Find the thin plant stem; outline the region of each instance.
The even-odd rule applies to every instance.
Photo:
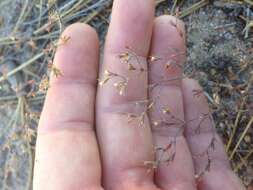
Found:
[[[16,33],[22,21],[24,16],[27,12],[28,4],[29,6],[29,0],[26,0],[21,12],[18,20],[12,32],[14,35]]]
[[[250,128],[252,127],[253,121],[253,116],[252,116],[246,127],[240,137],[240,138],[237,143],[232,152],[229,158],[230,160],[234,158],[233,157],[242,141],[245,136]]]
[[[187,8],[179,13],[179,18],[183,18],[189,15],[195,11],[209,4],[209,0],[202,0],[198,2],[191,6],[192,7]]]
[[[22,70],[26,67],[30,65],[39,59],[44,56],[44,54],[46,53],[42,52],[36,55],[32,58],[22,64],[9,72],[4,76],[0,77],[0,82],[1,82],[5,81],[8,77],[12,76],[18,72]]]

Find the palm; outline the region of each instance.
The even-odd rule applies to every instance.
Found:
[[[112,19],[108,33],[104,55],[103,65],[99,68],[99,48],[97,36],[91,28],[82,24],[75,24],[66,29],[62,36],[69,36],[70,40],[64,45],[59,47],[53,64],[63,72],[63,76],[56,78],[52,78],[39,127],[36,155],[34,182],[35,190],[44,189],[61,190],[66,189],[77,190],[82,189],[93,190],[106,189],[153,190],[157,189],[202,190],[238,190],[243,188],[238,180],[231,171],[221,142],[213,130],[207,104],[196,83],[189,79],[182,80],[182,73],[181,66],[185,58],[184,29],[181,22],[173,17],[165,16],[153,20],[154,4],[153,0],[131,0],[127,1],[115,0],[113,10]],[[100,74],[100,85],[96,91],[97,74],[99,69]],[[193,92],[198,93],[196,97]]]

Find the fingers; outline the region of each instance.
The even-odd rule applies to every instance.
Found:
[[[230,168],[229,164],[224,148],[223,144],[221,140],[215,131],[208,104],[202,90],[196,81],[189,79],[184,79],[182,84],[183,90],[184,101],[185,111],[185,115],[187,126],[185,133],[191,151],[193,156],[195,168],[196,175],[198,182],[198,186],[200,190],[214,190],[218,189],[231,190],[240,190],[244,188]]]
[[[174,17],[170,16],[163,16],[156,19],[153,31],[151,54],[155,59],[149,63],[150,70],[149,75],[151,87],[150,90],[150,96],[155,104],[154,108],[150,113],[150,120],[152,123],[152,129],[155,145],[158,149],[156,157],[159,163],[155,178],[156,184],[163,189],[169,189],[192,190],[196,189],[195,184],[193,163],[189,149],[186,141],[182,134],[184,130],[184,113],[182,92],[181,88],[182,76],[182,66],[185,60],[185,55],[186,51],[184,34],[185,35],[183,23]]]
[[[115,0],[113,5],[112,18],[108,32],[106,44],[106,52],[114,54],[122,53],[126,48],[126,46],[130,47],[136,54],[144,57],[147,56],[148,50],[149,52],[150,38],[152,31],[153,20],[154,14],[154,0],[140,0],[132,1],[134,0],[125,1]]]
[[[146,58],[148,54],[151,37],[154,11],[154,0],[115,0],[113,7],[112,18],[107,37],[103,64],[100,79],[100,83],[104,85],[99,87],[97,98],[97,132],[103,160],[103,181],[105,189],[124,189],[128,188],[132,189],[148,187],[153,188],[153,178],[152,173],[148,173],[143,161],[149,161],[154,159],[151,134],[148,121],[146,114],[142,117],[134,118],[130,123],[128,116],[130,114],[138,116],[145,112],[147,96],[147,67]],[[137,106],[136,102],[140,102]],[[142,126],[139,125],[144,122]]]
[[[48,93],[40,121],[39,126],[36,150],[36,157],[34,175],[34,190],[47,189],[47,190],[82,189],[100,189],[101,172],[98,148],[94,132],[94,111],[96,88],[96,83],[99,52],[98,38],[93,29],[86,25],[82,24],[74,24],[66,29],[61,37],[70,39],[64,44],[59,45],[54,61],[54,65],[64,74],[56,78],[52,76]]]

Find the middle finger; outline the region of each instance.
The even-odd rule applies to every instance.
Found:
[[[98,88],[97,103],[97,129],[99,144],[101,149],[103,170],[103,184],[105,188],[112,189],[156,189],[153,182],[153,172],[148,173],[144,162],[149,161],[154,159],[151,133],[148,120],[145,112],[147,105],[147,83],[148,83],[146,58],[148,54],[151,38],[154,10],[154,0],[115,0],[113,5],[112,20],[109,29],[106,41],[104,62],[102,68],[100,79],[101,86]]]

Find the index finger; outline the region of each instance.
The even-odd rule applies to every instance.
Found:
[[[73,189],[73,190],[90,188],[96,190],[101,189],[101,173],[99,153],[94,131],[94,111],[96,87],[98,60],[98,52],[99,48],[97,35],[89,26],[82,24],[74,24],[67,28],[61,36],[70,39],[64,44],[59,46],[54,61],[54,66],[62,72],[62,76],[56,78],[52,77],[40,121],[36,146],[36,154],[33,185],[35,190],[40,190],[44,189],[51,190],[56,190]]]

